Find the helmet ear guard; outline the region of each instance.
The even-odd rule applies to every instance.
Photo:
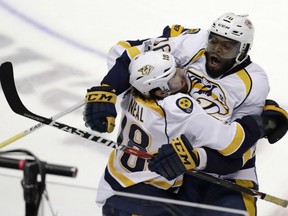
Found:
[[[254,34],[254,28],[252,22],[246,17],[249,15],[237,15],[233,13],[226,13],[218,18],[216,21],[214,21],[209,31],[211,33],[222,36],[229,39],[235,40],[240,42],[239,54],[237,56],[235,60],[237,64],[239,64],[243,62],[248,56],[247,55],[253,44]]]
[[[129,67],[130,77],[129,81],[131,85],[148,98],[150,95],[150,91],[154,89],[159,88],[165,93],[170,94],[170,88],[168,84],[169,80],[175,75],[176,71],[176,67],[177,67],[175,58],[169,53],[164,52],[160,51],[149,51],[151,52],[142,53],[136,56],[130,63]]]
[[[248,51],[251,49],[250,46],[251,48],[250,44],[247,44],[244,50],[238,54],[235,60],[236,63],[239,64],[240,64],[246,60],[248,56]]]

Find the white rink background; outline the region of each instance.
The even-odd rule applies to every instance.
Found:
[[[256,29],[254,44],[251,52],[252,60],[262,66],[267,72],[270,79],[271,91],[269,96],[288,109],[287,88],[287,55],[288,45],[287,12],[288,4],[286,0],[269,1],[251,0],[234,1],[222,0],[214,1],[168,0],[124,1],[70,0],[0,0],[0,62],[12,61],[14,65],[15,80],[21,98],[28,109],[43,116],[50,117],[81,101],[84,97],[87,88],[98,84],[106,72],[106,54],[111,46],[120,40],[144,38],[158,36],[166,25],[179,24],[191,27],[209,28],[213,20],[224,12],[248,13]],[[46,126],[0,150],[6,150],[23,148],[32,152],[41,159],[49,163],[77,166],[79,170],[77,178],[62,177],[47,175],[47,187],[53,207],[58,212],[58,216],[96,216],[101,215],[100,210],[95,203],[97,185],[105,166],[110,149],[106,147],[63,132],[51,127]],[[261,191],[281,198],[288,199],[287,173],[288,135],[273,146],[264,140],[259,142],[257,152],[257,167]],[[20,183],[23,171],[0,168],[0,214],[4,216],[13,216],[24,215],[24,207],[23,193]],[[13,113],[10,109],[2,93],[0,93],[0,142],[5,140],[33,126],[36,122]],[[288,210],[259,199],[258,204],[258,216],[281,216],[288,215]],[[60,119],[59,121],[86,130],[82,118],[82,107],[80,109]],[[115,132],[110,135],[104,134],[102,136],[113,140],[117,137]],[[46,204],[42,215],[51,215]]]

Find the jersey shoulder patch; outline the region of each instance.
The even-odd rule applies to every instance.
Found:
[[[193,110],[193,103],[190,98],[186,97],[180,97],[182,98],[178,98],[176,101],[176,104],[178,108],[179,108],[186,113],[188,113],[188,114],[192,112]]]
[[[183,32],[185,28],[183,26],[179,25],[172,25],[170,33],[170,37],[175,37],[179,35]]]

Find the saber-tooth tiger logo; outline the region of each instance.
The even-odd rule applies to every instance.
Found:
[[[143,76],[148,75],[151,73],[154,68],[152,65],[146,65],[144,66],[137,71],[141,73],[142,73]]]
[[[220,116],[227,115],[229,112],[229,108],[227,104],[225,93],[219,84],[211,81],[204,77],[194,73],[190,70],[188,74],[189,77],[191,81],[191,96],[197,100],[198,102],[207,113],[211,115],[222,115]]]

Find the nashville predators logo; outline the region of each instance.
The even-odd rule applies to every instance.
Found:
[[[146,65],[144,66],[137,71],[143,74],[141,75],[149,75],[152,71],[154,68],[154,67],[150,65]]]
[[[211,115],[219,115],[223,116],[228,114],[229,112],[229,108],[227,104],[226,99],[225,93],[222,89],[220,85],[207,79],[204,77],[196,74],[189,70],[189,74],[188,75],[191,81],[191,91],[190,95],[194,98],[197,98],[197,101],[206,112],[207,113]]]
[[[163,53],[163,60],[168,60],[169,62],[169,55]]]
[[[190,99],[187,97],[181,97],[183,98],[179,98],[176,102],[176,105],[183,111],[187,113],[191,113],[193,110],[193,104],[191,100],[192,99]]]

